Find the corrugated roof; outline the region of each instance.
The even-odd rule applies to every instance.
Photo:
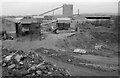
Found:
[[[52,21],[40,24],[43,25],[53,23],[57,21],[58,20],[52,20]]]
[[[18,23],[19,23],[21,19],[19,18],[20,19],[16,18],[4,18],[7,20],[11,22]]]
[[[71,21],[71,19],[69,18],[57,18],[59,24],[60,23],[70,23]]]
[[[22,17],[17,17],[19,18],[13,18],[16,20],[20,20],[24,18]]]
[[[72,20],[69,18],[57,18],[57,20]]]
[[[33,18],[44,18],[44,16],[33,16]]]
[[[22,20],[21,18],[21,23],[26,23],[24,24],[28,23],[26,24],[31,23],[37,23],[38,22],[37,19],[33,18],[23,18]]]
[[[37,20],[37,18],[27,17],[21,17],[19,18],[4,18],[7,20],[11,22],[18,23],[20,22],[25,24],[28,23],[26,24],[31,23],[36,23],[41,21]]]

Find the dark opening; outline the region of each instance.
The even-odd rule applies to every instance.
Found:
[[[70,29],[70,23],[58,23],[58,30],[68,30],[69,27]]]
[[[18,25],[18,23],[15,23],[16,33],[16,37],[19,37]]]
[[[85,17],[88,19],[110,19],[110,17]]]

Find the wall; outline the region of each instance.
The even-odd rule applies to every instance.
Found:
[[[15,23],[7,20],[5,19],[3,20],[2,21],[2,30],[6,30],[8,32],[15,32],[16,31],[15,28]]]

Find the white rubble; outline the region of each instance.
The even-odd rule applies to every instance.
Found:
[[[39,70],[35,72],[38,74],[42,74],[43,73]]]
[[[15,67],[15,64],[13,64],[7,67],[10,69],[11,69]]]
[[[97,50],[102,48],[102,45],[95,45],[95,49]]]
[[[5,57],[5,61],[7,61],[7,63],[10,59],[11,61],[11,59],[13,55],[13,54],[10,55]]]
[[[20,59],[24,56],[20,55],[16,55],[15,58],[19,63]]]
[[[72,52],[77,53],[84,53],[82,54],[86,53],[86,50],[82,49],[74,49],[74,51]]]

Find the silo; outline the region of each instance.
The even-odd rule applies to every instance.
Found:
[[[63,16],[68,16],[66,17],[71,16],[73,15],[73,5],[71,4],[64,4],[63,7]]]

